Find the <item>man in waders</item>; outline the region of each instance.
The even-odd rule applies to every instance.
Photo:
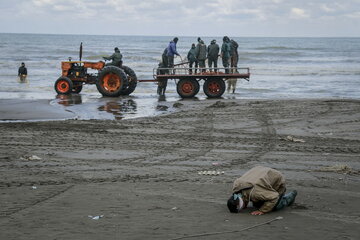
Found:
[[[27,68],[25,67],[25,63],[23,62],[22,61],[21,65],[18,70],[18,74],[20,81],[20,82],[24,82],[26,81],[27,73]]]
[[[297,194],[296,190],[286,193],[285,180],[282,174],[277,170],[262,166],[258,166],[249,170],[242,176],[234,181],[233,186],[233,193],[228,200],[227,205],[230,212],[237,213],[246,208],[250,201],[254,207],[259,209],[251,212],[252,215],[262,215],[270,212],[279,210],[287,206],[290,206],[295,200]]]
[[[221,55],[223,66],[225,69],[225,73],[229,74],[229,70],[230,54],[230,39],[226,36],[224,36],[223,39],[223,43],[221,49]]]
[[[212,70],[212,65],[214,65],[214,71],[217,72],[217,64],[219,53],[219,45],[217,44],[215,39],[213,40],[212,40],[210,45],[208,47],[208,65],[211,72]]]
[[[200,40],[195,49],[195,55],[199,65],[199,69],[200,68],[202,72],[205,72],[205,61],[207,57],[207,48],[203,40]]]

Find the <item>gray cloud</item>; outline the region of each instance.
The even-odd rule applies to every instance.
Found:
[[[360,0],[314,0],[310,1],[294,0],[209,0],[205,1],[195,0],[150,0],[146,1],[140,0],[106,0],[102,1],[94,0],[22,0],[12,1],[0,0],[2,7],[2,13],[0,17],[0,32],[7,32],[68,33],[90,34],[165,35],[222,35],[230,33],[235,36],[360,36],[359,32],[355,28],[360,22]]]

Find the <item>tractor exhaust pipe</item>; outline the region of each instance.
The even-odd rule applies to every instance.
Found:
[[[82,59],[82,41],[80,45],[79,56],[79,61],[83,60]]]

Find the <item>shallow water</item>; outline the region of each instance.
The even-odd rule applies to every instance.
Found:
[[[22,34],[0,34],[0,99],[50,99],[53,106],[60,105],[71,111],[75,111],[81,113],[82,118],[106,118],[115,119],[153,115],[160,111],[155,107],[159,104],[155,83],[139,83],[134,93],[127,99],[113,99],[103,98],[94,86],[84,86],[83,90],[80,95],[73,95],[69,97],[58,97],[53,87],[54,83],[61,73],[60,63],[70,57],[74,60],[78,59],[79,42],[83,42],[83,60],[94,61],[102,60],[102,56],[111,54],[115,46],[119,47],[123,55],[124,64],[134,69],[139,79],[152,79],[153,68],[157,66],[160,60],[162,52],[172,37],[112,36],[66,35]],[[238,80],[237,89],[237,95],[225,94],[224,98],[257,99],[310,98],[350,98],[359,99],[360,75],[360,38],[247,38],[234,38],[239,44],[239,67],[250,67],[251,71],[250,83],[244,80]],[[196,37],[179,37],[178,48],[179,53],[185,58],[191,44],[196,41]],[[28,69],[28,83],[19,83],[17,79],[17,69],[24,60]],[[166,97],[166,101],[174,101],[179,100],[174,82],[169,81]],[[201,90],[197,98],[201,100],[207,99]],[[209,43],[214,37],[203,37],[205,43]],[[215,37],[220,45],[222,37]],[[177,57],[175,62],[181,60]]]

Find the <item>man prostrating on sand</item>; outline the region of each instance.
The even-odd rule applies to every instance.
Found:
[[[285,180],[282,174],[277,170],[262,166],[258,166],[249,170],[242,176],[234,181],[233,188],[233,193],[227,203],[229,211],[233,213],[237,213],[246,208],[249,202],[252,202],[254,207],[259,209],[250,213],[253,215],[262,215],[269,212],[279,210],[286,206],[290,206],[294,201],[297,194],[295,190],[285,194],[286,189],[285,184]]]

